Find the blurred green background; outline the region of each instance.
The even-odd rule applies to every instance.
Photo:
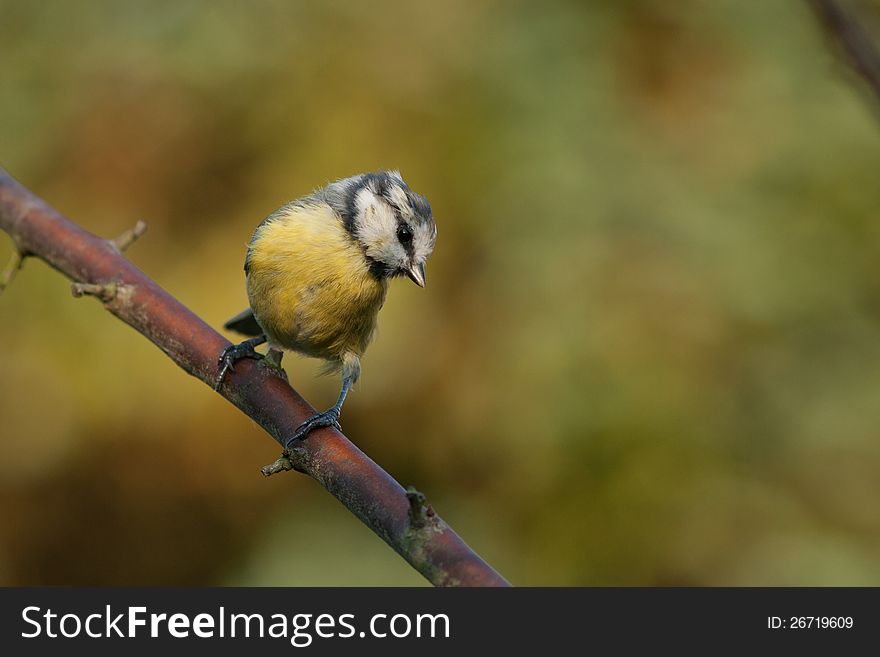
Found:
[[[876,115],[804,3],[798,1],[440,2],[0,2],[0,166],[91,232],[114,237],[143,217],[150,230],[127,254],[149,275],[215,327],[246,306],[242,264],[251,230],[273,208],[335,178],[378,168],[397,168],[432,204],[440,232],[425,291],[403,280],[394,282],[360,381],[342,416],[347,435],[405,485],[413,483],[478,552],[517,585],[880,585],[880,139]],[[69,283],[40,262],[30,260],[0,301],[0,584],[422,585],[426,582],[315,483],[299,474],[262,479],[258,469],[278,456],[278,447],[253,423],[91,300],[71,298]],[[288,356],[290,380],[317,407],[332,403],[339,381],[316,376],[320,363]]]

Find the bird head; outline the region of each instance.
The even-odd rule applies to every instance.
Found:
[[[373,271],[382,276],[389,277],[405,275],[422,288],[425,284],[425,264],[435,245],[437,231],[430,207],[425,197],[412,191],[396,170],[365,174],[345,180],[341,196],[345,198],[345,207],[342,215],[348,229],[362,247]]]

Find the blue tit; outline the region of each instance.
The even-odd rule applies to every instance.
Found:
[[[220,357],[221,370],[215,387],[219,387],[226,373],[240,358],[263,358],[279,371],[283,351],[292,351],[327,361],[327,372],[341,372],[343,386],[333,407],[306,420],[288,441],[286,447],[319,426],[339,426],[339,415],[347,394],[360,375],[361,360],[376,331],[378,313],[384,302],[391,277],[405,275],[422,288],[425,284],[425,263],[435,247],[436,225],[426,198],[410,190],[398,171],[383,171],[354,176],[333,182],[307,196],[288,203],[269,215],[256,229],[247,250],[244,268],[250,307],[227,322],[224,327],[251,338],[227,348]],[[268,342],[267,355],[259,355],[254,348]]]

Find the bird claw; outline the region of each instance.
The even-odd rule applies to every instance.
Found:
[[[316,414],[301,424],[296,430],[293,436],[286,442],[285,449],[289,449],[292,444],[296,441],[305,439],[310,432],[318,428],[331,426],[341,431],[341,426],[339,420],[339,411],[335,408],[324,412]]]
[[[218,360],[218,364],[221,368],[213,388],[218,391],[227,373],[228,372],[234,372],[234,362],[245,358],[262,359],[262,355],[255,351],[254,346],[249,341],[245,341],[238,344],[228,345],[221,354]]]

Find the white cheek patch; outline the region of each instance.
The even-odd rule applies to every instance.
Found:
[[[357,192],[355,199],[355,203],[357,211],[366,215],[368,209],[375,205],[375,195],[371,190],[366,187],[364,187]]]
[[[374,259],[389,264],[403,261],[406,255],[396,238],[397,220],[392,211],[384,202],[380,202],[371,190],[364,188],[357,192],[355,203],[358,213],[361,218],[357,230],[359,239],[366,249],[367,255]]]

